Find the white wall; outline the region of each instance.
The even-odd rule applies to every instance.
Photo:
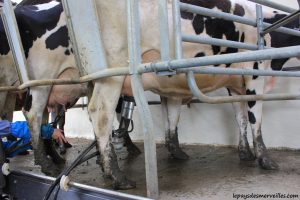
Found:
[[[231,104],[214,105],[200,104],[193,104],[190,110],[185,106],[182,107],[182,112],[179,127],[179,135],[181,143],[198,144],[211,144],[236,145],[238,140],[238,130]],[[281,147],[300,148],[300,135],[299,131],[300,127],[300,101],[281,101],[279,102],[268,102],[264,104],[264,108],[262,129],[265,142],[268,147]],[[71,137],[78,137],[93,138],[93,132],[86,109],[72,109],[67,112],[66,127],[65,127],[67,135]],[[282,78],[278,80],[273,92],[299,92],[300,86],[300,79],[284,79]],[[151,109],[155,127],[156,140],[160,142],[164,142],[163,118],[162,120],[160,106],[151,106]],[[143,136],[142,129],[137,110],[136,109],[134,114],[135,130],[131,135],[134,140],[142,140]],[[276,0],[277,2],[292,5],[295,9],[297,5],[297,0]],[[158,96],[153,94],[147,93],[148,100],[159,100]],[[215,93],[226,95],[225,90],[221,90]],[[290,65],[295,65],[295,63],[290,63]],[[250,131],[248,136],[251,136]]]

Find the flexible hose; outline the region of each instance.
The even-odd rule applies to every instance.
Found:
[[[48,190],[43,200],[48,200],[56,186],[58,185],[62,176],[65,175],[69,174],[79,163],[82,163],[82,161],[85,157],[85,156],[92,148],[96,146],[96,141],[94,141],[88,148],[83,151],[71,165],[67,168],[63,170],[63,171],[56,179],[52,184]]]

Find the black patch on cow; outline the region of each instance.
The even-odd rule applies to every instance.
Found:
[[[38,38],[45,34],[47,30],[51,30],[56,27],[58,22],[60,18],[60,16],[63,11],[62,3],[47,10],[44,10],[38,11],[36,6],[21,6],[16,8],[15,11],[16,17],[18,24],[20,32],[25,53],[25,56],[28,57],[29,50],[32,46],[34,41]]]
[[[68,30],[66,26],[61,26],[57,31],[53,33],[47,38],[45,42],[46,44],[46,48],[52,50],[53,50],[60,46],[64,47],[68,47],[69,45]]]
[[[181,11],[181,18],[189,20],[193,20],[194,16],[194,14],[189,12]]]
[[[193,27],[195,31],[195,33],[199,35],[200,34],[204,31],[204,24],[205,26],[204,22],[205,23],[204,21],[204,17],[200,15],[196,15],[192,23],[193,25]]]
[[[68,48],[65,52],[65,55],[70,55],[70,52]]]
[[[73,48],[70,49],[71,53],[73,53]]]
[[[1,15],[0,17],[0,55],[7,55],[10,50],[9,44],[7,39],[5,31],[4,26]]]
[[[254,115],[251,111],[248,111],[248,115],[249,121],[251,124],[255,124],[256,123],[256,119]]]
[[[184,14],[181,18],[188,19],[193,19],[192,23],[196,34],[201,34],[205,28],[208,35],[214,38],[221,39],[225,36],[227,40],[235,41],[239,41],[239,32],[235,30],[235,26],[233,22],[215,18],[213,19],[210,17],[205,17],[201,15],[188,15]],[[209,0],[211,1],[205,0],[181,0],[182,3],[185,3],[203,7],[211,9],[213,8],[217,8],[224,12],[229,13],[231,10],[231,2],[228,0]],[[221,52],[221,47],[217,46],[212,46],[213,53],[214,55],[219,54],[235,53],[239,51],[235,48],[227,48],[225,52]],[[236,5],[239,14],[241,14],[242,10],[240,6]],[[228,67],[232,64],[228,64],[226,66]]]
[[[245,11],[243,7],[239,4],[235,4],[235,8],[233,13],[234,15],[243,16],[245,15]]]
[[[290,59],[287,58],[283,58],[285,59],[273,59],[271,62],[271,66],[272,70],[279,71],[280,71],[285,63]]]
[[[222,39],[224,34],[227,40],[235,41],[239,41],[239,32],[234,30],[236,29],[236,28],[233,22],[224,20],[222,19],[217,19],[207,18],[206,22],[205,20],[205,25],[207,34],[214,38]],[[236,48],[226,48],[225,52],[219,52],[221,51],[221,47],[217,46],[212,46],[214,55],[215,54],[217,54],[222,53],[220,54],[234,53],[238,52],[238,49]]]
[[[255,90],[251,90],[247,89],[246,91],[246,95],[256,95],[256,91]],[[257,101],[248,101],[248,106],[251,108],[255,106],[256,102]]]
[[[245,33],[242,33],[241,37],[240,42],[244,43],[245,41]]]
[[[205,55],[205,53],[204,52],[200,52],[196,54],[195,57],[204,57]]]
[[[300,45],[300,38],[296,36],[289,35],[273,31],[273,32],[270,33],[271,39],[271,46],[274,47],[278,48],[283,47]],[[276,59],[271,61],[271,68],[274,70],[281,70],[283,66],[289,59]],[[287,15],[281,14],[277,14],[277,12],[274,12],[275,14],[276,15],[272,18],[265,18],[264,21],[268,23],[274,23],[279,20],[285,17]],[[299,30],[299,19],[297,19],[290,22],[283,27],[285,27],[297,30]]]
[[[231,2],[228,0],[180,0],[180,2],[189,4],[203,7],[211,9],[216,7],[222,11],[223,12],[229,13],[231,9]]]
[[[258,66],[258,62],[255,62],[253,68],[254,70],[258,70],[259,69]],[[257,79],[259,77],[257,75],[253,75],[253,80]]]

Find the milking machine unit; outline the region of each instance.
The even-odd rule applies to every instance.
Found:
[[[119,115],[120,115],[119,123],[119,127],[118,129],[113,131],[112,136],[112,142],[114,146],[116,151],[117,151],[121,150],[124,146],[124,139],[129,136],[127,134],[133,130],[133,125],[132,118],[135,105],[135,102],[134,97],[129,96],[125,96],[121,98],[121,101],[119,101],[119,106],[118,104],[119,109],[117,108],[116,110],[118,114]],[[132,125],[132,126],[131,130],[128,130],[128,129],[131,123]],[[120,110],[120,104],[122,105]]]

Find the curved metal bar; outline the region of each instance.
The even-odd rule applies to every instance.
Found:
[[[202,90],[199,89],[195,80],[194,73],[190,70],[187,74],[188,84],[193,95],[197,98],[202,102],[211,104],[230,103],[236,102],[255,101],[266,101],[287,100],[299,100],[300,98],[300,93],[296,94],[286,94],[288,93],[280,94],[273,94],[253,95],[249,95],[229,96],[223,96],[211,97],[207,96],[200,91]]]
[[[101,71],[90,74],[82,77],[78,79],[55,79],[35,80],[29,81],[19,86],[8,86],[0,87],[0,92],[9,91],[18,91],[23,90],[30,87],[42,86],[49,85],[59,85],[76,84],[80,84],[94,80],[111,76],[115,76],[128,75],[129,71],[128,67],[120,67],[118,68],[113,68],[105,69]]]

